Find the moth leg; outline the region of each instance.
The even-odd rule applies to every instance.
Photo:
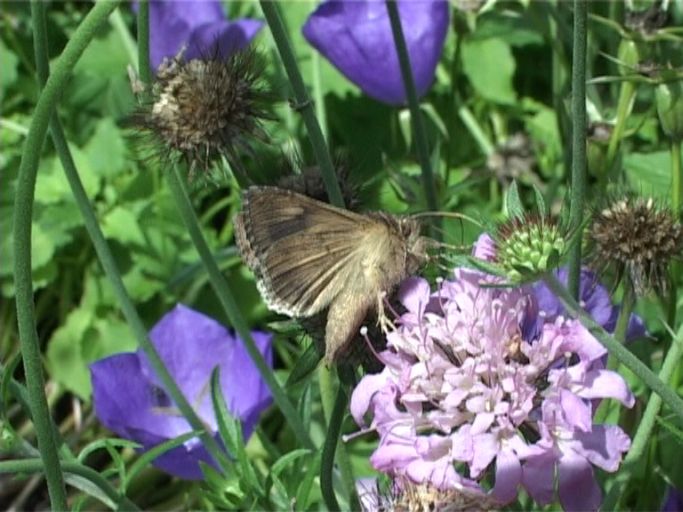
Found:
[[[356,335],[373,301],[372,297],[367,298],[349,291],[349,293],[342,293],[336,297],[329,308],[327,320],[325,340],[326,346],[325,357],[325,361],[328,365],[337,360],[344,350],[349,341]]]
[[[377,294],[376,301],[377,320],[377,324],[385,335],[388,332],[395,330],[395,326],[393,322],[385,312],[385,301],[387,295],[385,291],[382,291]]]

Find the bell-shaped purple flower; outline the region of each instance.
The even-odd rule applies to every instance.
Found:
[[[220,2],[215,0],[185,0],[181,1],[165,0],[150,0],[150,59],[153,70],[157,69],[164,58],[174,58],[182,48],[186,47],[185,58],[189,59],[205,56],[211,57],[215,56],[226,57],[246,47],[263,25],[263,21],[252,19],[240,19],[232,21],[227,20]]]
[[[271,395],[240,339],[214,320],[183,305],[178,305],[155,325],[150,333],[150,339],[181,391],[210,430],[216,433],[217,425],[210,394],[210,376],[216,366],[220,367],[220,384],[229,412],[241,420],[245,438],[249,437],[258,421],[261,412],[271,404]],[[175,406],[151,367],[145,354],[140,350],[134,353],[122,353],[99,360],[90,366],[93,388],[93,401],[96,415],[103,424],[118,435],[141,444],[144,450],[193,430]],[[171,474],[186,479],[201,479],[202,475],[199,462],[213,464],[212,459],[197,437],[155,459],[154,465]],[[253,331],[252,336],[265,359],[272,365],[271,334]]]
[[[320,5],[308,19],[303,28],[303,36],[350,80],[360,87],[368,96],[392,105],[406,104],[406,95],[386,6],[384,0],[328,0]],[[449,24],[448,2],[444,0],[398,0],[398,6],[418,96],[425,95],[433,81],[436,67],[442,51]]]

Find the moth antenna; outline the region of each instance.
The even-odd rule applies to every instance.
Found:
[[[455,212],[440,212],[423,212],[411,215],[415,218],[430,217],[458,218],[457,219],[468,221],[477,226],[483,229],[484,225],[475,219],[467,215]]]

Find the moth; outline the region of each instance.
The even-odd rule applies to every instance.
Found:
[[[411,216],[398,216],[382,212],[358,213],[336,207],[294,192],[276,187],[257,186],[248,188],[243,196],[243,209],[234,219],[236,243],[245,263],[255,274],[259,291],[271,310],[295,318],[307,318],[327,309],[325,332],[325,359],[328,364],[338,359],[348,343],[357,333],[365,317],[372,310],[382,312],[383,297],[405,278],[414,273],[430,259],[427,252],[432,240],[420,235],[420,222]]]

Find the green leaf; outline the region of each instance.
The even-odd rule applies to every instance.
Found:
[[[129,468],[121,484],[122,492],[125,492],[126,488],[143,469],[152,463],[154,459],[196,437],[201,433],[197,431],[191,431],[155,446],[141,455]]]
[[[90,454],[102,449],[113,447],[136,449],[141,447],[140,444],[129,440],[116,438],[107,438],[103,439],[99,439],[88,444],[78,453],[77,460],[83,464]]]
[[[18,59],[13,52],[12,52],[6,47],[0,38],[0,68],[3,72],[0,72],[0,103],[3,100],[6,92],[9,88],[17,80],[18,72],[17,74]]]
[[[85,155],[88,159],[89,165],[88,171],[103,177],[112,177],[123,171],[127,166],[125,150],[125,145],[120,130],[111,118],[107,117],[102,120],[97,124],[95,132],[83,149]]]
[[[534,183],[533,187],[536,203],[537,212],[541,215],[544,216],[548,214],[548,210],[546,205],[545,200],[541,191]]]
[[[525,214],[525,211],[520,198],[516,180],[513,180],[507,191],[505,199],[505,205],[508,217],[511,218],[523,218]]]
[[[48,205],[67,201],[73,202],[71,189],[63,171],[61,163],[57,157],[51,157],[44,160],[40,167],[39,174],[40,178],[37,181],[36,186],[35,199],[37,203]],[[90,162],[87,156],[77,147],[69,143],[69,148],[73,157],[75,165],[78,170],[86,192],[88,196],[93,197],[99,192],[100,184],[99,178],[90,171]]]
[[[263,495],[263,487],[256,474],[256,472],[250,462],[246,453],[241,425],[240,421],[231,415],[226,406],[225,400],[220,383],[220,370],[218,366],[213,371],[211,377],[211,395],[219,433],[223,442],[231,456],[236,458],[239,466],[242,482],[246,484],[250,494],[254,494]]]
[[[116,240],[124,245],[133,244],[141,246],[145,245],[145,238],[138,222],[138,215],[131,206],[132,205],[128,204],[124,206],[122,205],[117,206],[110,210],[102,220],[102,229],[106,238]]]
[[[631,184],[633,189],[638,190],[645,195],[652,195],[659,198],[668,199],[670,194],[671,177],[671,164],[670,153],[667,151],[660,151],[651,153],[630,153],[625,155],[623,164],[628,178]]]
[[[286,387],[289,387],[301,382],[311,375],[318,365],[322,357],[314,343],[311,343],[298,359],[287,380]]]
[[[463,42],[462,50],[463,70],[478,93],[484,98],[495,103],[508,104],[514,104],[517,99],[513,86],[513,79],[515,71],[515,60],[508,44],[498,38],[481,40],[468,39]]]

